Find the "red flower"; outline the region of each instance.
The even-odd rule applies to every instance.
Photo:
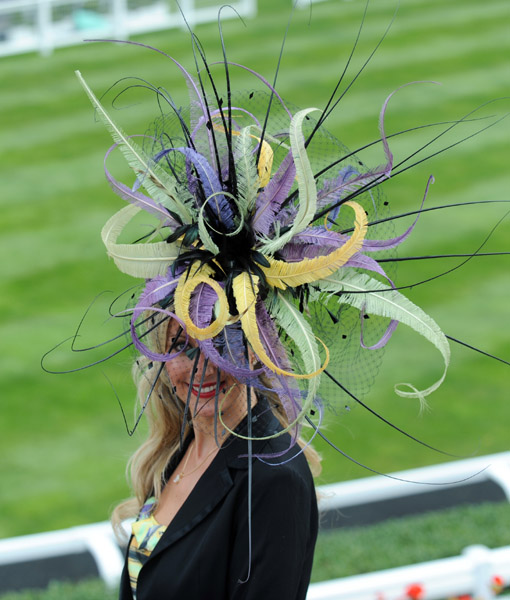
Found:
[[[412,584],[406,587],[406,597],[410,598],[412,600],[422,600],[424,597],[424,589],[422,585],[420,584]]]
[[[498,575],[494,575],[492,578],[492,587],[494,592],[498,593],[503,590],[504,585],[504,581],[502,577]]]

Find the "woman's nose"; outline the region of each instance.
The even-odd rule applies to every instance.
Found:
[[[216,378],[216,368],[214,364],[210,361],[206,357],[202,351],[197,364],[196,378],[200,381],[204,373],[204,380],[209,379],[214,376]]]

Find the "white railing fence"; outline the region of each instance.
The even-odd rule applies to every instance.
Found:
[[[460,556],[376,572],[313,584],[309,588],[307,600],[402,600],[412,598],[421,598],[425,600],[441,600],[457,598],[461,596],[469,596],[476,600],[491,600],[496,597],[498,581],[508,582],[510,578],[510,546],[492,550],[480,545],[467,547]],[[414,595],[410,590],[415,589]]]
[[[477,600],[491,600],[495,594],[494,585],[495,577],[500,577],[508,587],[510,580],[510,546],[492,550],[479,546],[469,546],[461,556],[313,584],[309,587],[307,600],[400,600],[413,597],[405,592],[411,585],[419,586],[423,591],[422,600],[441,600],[468,594]],[[0,566],[88,552],[94,558],[99,576],[112,588],[118,584],[124,558],[114,536],[110,522],[75,527],[70,529],[0,540]],[[444,488],[455,487],[465,482],[496,482],[502,491],[502,496],[510,501],[510,452],[496,454],[391,474],[396,477],[417,482],[437,482]],[[384,500],[401,498],[418,492],[429,493],[435,487],[425,483],[412,484],[380,476],[322,486],[318,489],[321,511],[342,511],[351,506]],[[124,525],[129,531],[129,522]]]
[[[510,580],[510,546],[491,550],[483,546],[469,546],[460,556],[334,580],[311,584],[308,591],[307,600],[400,600],[413,597],[405,592],[413,586],[421,588],[423,600],[442,600],[468,594],[477,600],[492,600],[495,596],[495,582],[497,577],[507,584]],[[6,565],[40,559],[78,554],[88,551],[94,559],[99,575],[111,589],[118,585],[124,559],[123,552],[117,544],[109,522],[105,522],[63,530],[0,540],[0,564]]]
[[[0,56],[4,56],[34,51],[38,51],[43,55],[49,55],[54,48],[79,44],[86,38],[105,38],[128,39],[131,35],[185,26],[183,19],[175,0],[0,0]],[[179,4],[190,26],[200,23],[213,21],[217,19],[219,9],[224,3],[218,0],[179,0]],[[232,0],[229,4],[243,17],[255,16],[257,8],[257,0]],[[221,14],[225,18],[231,18],[236,16],[233,10],[226,10]]]
[[[0,565],[11,565],[17,563],[23,563],[45,559],[89,552],[94,560],[99,575],[109,587],[114,587],[118,584],[124,560],[124,556],[116,541],[110,522],[103,522],[90,525],[78,526],[63,530],[35,534],[0,540]]]
[[[321,499],[320,504],[321,511],[329,511],[370,502],[375,502],[419,494],[425,494],[452,489],[465,485],[487,482],[494,482],[501,490],[501,495],[510,503],[510,451],[493,454],[414,469],[391,473],[391,477],[380,475],[321,486],[319,490]]]

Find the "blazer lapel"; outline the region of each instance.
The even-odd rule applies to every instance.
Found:
[[[241,438],[231,436],[222,447],[207,470],[200,479],[174,518],[169,525],[148,559],[149,561],[180,539],[199,524],[222,500],[234,485],[230,469],[244,469],[248,467],[247,446],[247,441]],[[278,422],[271,412],[266,400],[262,399],[253,409],[253,421],[260,419],[258,434],[268,435],[276,432],[278,428]],[[257,440],[252,441],[252,454],[263,453],[267,440]],[[235,429],[246,436],[246,419]],[[183,450],[185,450],[191,441],[189,437]]]
[[[232,448],[229,446],[219,452],[207,470],[198,482],[166,530],[151,554],[149,560],[173,544],[195,527],[212,511],[225,496],[234,484],[227,463],[227,455]]]

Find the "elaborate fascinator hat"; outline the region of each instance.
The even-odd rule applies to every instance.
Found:
[[[125,134],[77,72],[100,118],[111,134],[114,142],[107,155],[119,148],[135,174],[129,185],[116,179],[105,166],[106,177],[115,193],[128,203],[107,221],[101,235],[109,255],[122,272],[146,282],[130,310],[130,333],[134,346],[150,360],[164,364],[187,350],[170,347],[164,352],[153,350],[148,342],[151,332],[172,318],[178,322],[187,339],[194,338],[198,352],[222,371],[261,393],[269,389],[280,396],[291,431],[327,406],[337,412],[354,400],[359,402],[371,384],[383,350],[400,322],[433,344],[442,358],[442,374],[422,390],[407,382],[395,386],[396,394],[423,402],[444,381],[450,358],[449,341],[435,321],[401,292],[393,281],[392,261],[399,245],[411,234],[419,216],[406,231],[396,234],[379,185],[392,176],[393,158],[383,124],[391,93],[379,111],[381,165],[370,169],[328,132],[324,124],[334,105],[334,94],[323,110],[315,108],[296,109],[282,99],[273,85],[247,67],[225,61],[214,68],[223,70],[225,84],[220,86],[198,43],[192,38],[197,56],[196,75],[192,75],[172,57],[168,57],[181,72],[189,93],[188,107],[178,107],[166,90],[154,87],[162,113],[146,133]],[[231,90],[230,71],[235,68],[249,71],[258,90]],[[152,226],[134,233],[133,223],[142,215],[152,218]],[[432,177],[421,194],[424,203]],[[163,369],[154,369],[156,379]]]

